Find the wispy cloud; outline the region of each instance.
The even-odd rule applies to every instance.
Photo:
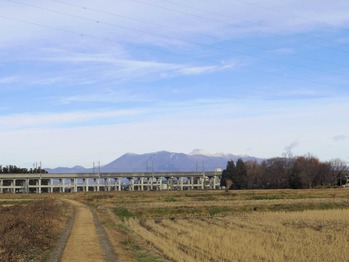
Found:
[[[314,84],[304,85],[300,86],[296,86],[285,84],[287,85],[279,86],[274,85],[264,87],[262,86],[258,87],[253,93],[258,97],[265,99],[292,99],[296,100],[309,99],[313,99],[326,98],[331,97],[336,95],[331,88],[322,88]]]
[[[295,53],[295,50],[292,48],[279,48],[272,51],[274,52],[274,53],[283,55],[287,54],[291,54]]]
[[[38,152],[38,158],[55,148],[60,155],[65,155],[67,145],[72,151],[71,160],[81,158],[81,150],[85,154],[104,154],[110,155],[134,150],[169,149],[176,146],[180,151],[189,151],[195,147],[216,151],[244,151],[252,147],[262,157],[279,154],[280,149],[310,152],[329,158],[336,154],[347,155],[349,137],[344,132],[349,129],[346,120],[348,110],[347,47],[348,33],[345,29],[349,22],[349,1],[331,1],[300,0],[284,1],[270,0],[260,4],[257,0],[243,1],[210,1],[188,0],[184,6],[165,1],[115,1],[108,0],[87,1],[86,8],[75,7],[84,1],[67,2],[37,0],[29,4],[1,1],[1,14],[10,18],[0,17],[0,33],[7,37],[0,37],[0,77],[1,111],[0,118],[1,148],[11,148],[12,159],[23,158]],[[96,140],[96,132],[101,139],[92,148],[89,143]],[[37,150],[37,141],[42,138],[42,153]],[[9,152],[3,152],[0,158],[8,157]],[[50,159],[62,159],[53,154]],[[52,9],[60,12],[50,12],[43,9]],[[36,5],[41,8],[32,8],[27,5]],[[91,9],[97,9],[108,12],[96,12]],[[297,140],[301,136],[301,145]]]
[[[61,113],[46,113],[28,114],[24,114],[10,115],[0,116],[0,125],[4,127],[3,129],[5,130],[42,127],[42,128],[57,127],[68,125],[78,125],[86,123],[90,125],[98,124],[102,124],[106,119],[109,123],[112,119],[116,123],[126,117],[138,116],[144,114],[146,111],[146,109],[124,109],[120,110],[99,110],[98,112],[84,111]]]
[[[177,63],[152,60],[143,60],[124,57],[118,57],[111,53],[100,53],[82,53],[54,54],[41,58],[33,58],[33,60],[37,60],[52,64],[56,64],[68,68],[72,67],[71,71],[65,70],[68,74],[63,77],[49,77],[42,79],[36,81],[42,85],[54,83],[64,80],[69,81],[70,76],[81,80],[75,81],[80,83],[85,82],[95,83],[101,80],[127,81],[140,79],[144,80],[149,79],[161,79],[181,76],[184,75],[199,75],[210,74],[221,71],[232,70],[242,66],[234,61],[214,63],[210,65],[199,65],[203,62],[191,63]],[[85,80],[81,79],[85,75]],[[84,68],[80,68],[83,64]],[[87,78],[86,73],[89,73]]]
[[[0,85],[3,84],[8,84],[17,82],[19,79],[19,77],[15,76],[7,76],[9,77],[5,77],[1,78],[0,76]]]
[[[339,141],[343,141],[349,139],[349,137],[345,135],[337,135],[333,137],[333,140],[337,142]]]
[[[179,74],[190,75],[194,75],[207,74],[220,71],[233,69],[237,68],[237,65],[234,63],[230,63],[232,64],[222,64],[211,66],[199,66],[201,67],[190,66],[179,69],[178,72]]]
[[[32,79],[34,80],[30,81],[31,85],[39,85],[46,86],[55,85],[61,83],[65,83],[67,79],[65,78],[67,77],[47,77],[41,76],[43,77],[39,77],[39,79]]]
[[[138,102],[149,102],[154,100],[150,98],[143,94],[137,94],[129,92],[125,90],[120,91],[97,92],[95,92],[88,94],[84,94],[72,96],[67,96],[59,98],[52,98],[53,100],[58,101],[63,104],[80,103],[115,103]]]

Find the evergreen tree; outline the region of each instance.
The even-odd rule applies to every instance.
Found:
[[[222,174],[221,181],[220,185],[223,186],[227,187],[227,180],[229,180],[233,182],[234,183],[235,165],[234,161],[232,160],[230,161],[228,161],[227,164],[226,169],[223,170]],[[227,188],[228,191],[231,188]]]
[[[235,169],[235,173],[233,177],[234,185],[235,188],[240,189],[242,188],[245,189],[247,188],[247,170],[245,164],[242,159],[238,159]]]

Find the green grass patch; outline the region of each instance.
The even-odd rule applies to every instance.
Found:
[[[251,200],[269,200],[281,199],[285,198],[279,195],[253,195],[252,197],[251,195]]]
[[[313,203],[309,204],[305,203],[291,204],[280,204],[252,207],[254,208],[247,210],[249,209],[243,210],[246,211],[264,211],[262,212],[270,211],[274,212],[281,211],[287,211],[285,212],[291,211],[295,211],[316,210],[321,210],[336,209],[340,209],[349,208],[349,203],[341,202],[343,203]]]
[[[164,217],[173,216],[180,216],[187,215],[198,214],[202,213],[202,210],[198,208],[193,207],[189,208],[179,207],[172,208],[164,207],[160,207],[158,208],[150,209],[146,210],[148,211],[147,214],[158,217],[159,216],[166,216]]]
[[[213,201],[218,199],[214,196],[212,195],[203,195],[205,196],[201,196],[195,199],[198,201]]]
[[[35,200],[18,200],[8,201],[4,200],[6,201],[0,201],[0,206],[5,205],[15,205],[27,203],[33,202]]]
[[[178,200],[174,197],[170,196],[172,197],[167,197],[163,200],[166,202],[177,202]]]
[[[128,229],[124,224],[114,224],[114,226],[125,231],[129,231],[129,227]]]
[[[113,211],[119,218],[120,220],[124,221],[135,216],[134,214],[130,212],[127,208],[121,207],[116,207],[118,208],[114,208]]]
[[[211,216],[219,214],[226,213],[232,210],[228,207],[220,206],[215,206],[213,207],[209,207],[207,211],[208,211],[208,212]]]
[[[167,261],[163,259],[163,258],[151,255],[144,252],[139,251],[139,252],[136,253],[136,261],[139,262],[164,262]]]

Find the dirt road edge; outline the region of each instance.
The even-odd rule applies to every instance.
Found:
[[[64,249],[66,245],[72,230],[73,225],[74,225],[76,214],[76,208],[70,204],[69,205],[71,208],[71,213],[70,217],[67,222],[66,225],[65,229],[61,235],[53,250],[45,261],[48,262],[57,262],[61,261]]]
[[[100,222],[97,215],[95,210],[91,207],[89,207],[90,210],[93,216],[94,223],[98,234],[99,236],[103,251],[106,256],[106,261],[109,262],[113,262],[117,261],[117,257],[113,248],[106,232],[104,228]]]

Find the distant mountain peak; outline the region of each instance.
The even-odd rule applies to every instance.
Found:
[[[100,172],[149,172],[149,170],[157,172],[194,172],[201,168],[207,171],[212,171],[218,169],[224,169],[228,160],[232,160],[236,161],[240,158],[244,160],[255,160],[259,161],[259,159],[251,156],[226,153],[211,153],[201,149],[195,149],[188,154],[165,151],[166,150],[150,153],[139,154],[131,153],[127,153],[107,164],[100,167]],[[95,170],[91,168],[85,168],[80,166],[76,166],[72,168],[66,168],[44,169],[51,173],[91,173]]]

